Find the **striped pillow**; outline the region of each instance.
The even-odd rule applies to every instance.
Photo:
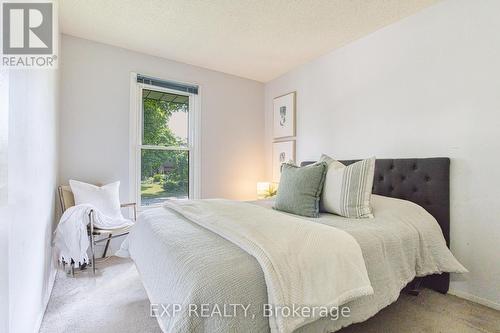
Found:
[[[370,202],[372,190],[375,164],[375,157],[357,162],[347,166],[333,159],[324,154],[319,161],[327,162],[328,166],[320,204],[321,210],[327,212],[350,218],[373,218]]]

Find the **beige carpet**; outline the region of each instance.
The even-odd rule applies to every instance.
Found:
[[[61,270],[58,274],[48,307],[43,320],[40,332],[44,333],[73,332],[77,333],[138,332],[161,332],[155,319],[149,316],[149,302],[136,270],[131,261],[113,257],[97,266],[101,268],[95,278],[89,271],[84,271],[73,278],[67,277]],[[500,333],[500,312],[450,295],[444,295],[425,289],[418,297],[402,295],[398,301],[381,311],[374,317],[363,323],[352,325],[340,331],[341,333],[402,332],[451,332],[455,333],[470,332],[483,332]]]

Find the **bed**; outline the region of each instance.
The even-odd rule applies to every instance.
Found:
[[[319,318],[296,328],[294,332],[333,332],[353,323],[364,321],[397,299],[401,290],[417,276],[423,277],[426,286],[443,293],[447,293],[449,282],[448,272],[465,272],[464,268],[458,263],[446,247],[449,243],[449,158],[431,158],[427,159],[382,159],[376,161],[373,195],[374,219],[349,219],[330,214],[323,214],[318,218],[307,221],[342,230],[354,238],[359,245],[374,294],[355,298],[341,305],[350,309],[349,316]],[[179,306],[182,310],[176,313],[164,311],[163,315],[157,317],[161,328],[166,332],[273,332],[281,331],[270,324],[270,319],[264,316],[262,305],[268,302],[268,288],[262,266],[257,259],[234,243],[196,223],[175,211],[161,207],[148,210],[142,214],[123,246],[123,251],[134,260],[151,303],[156,306]],[[228,314],[202,316],[199,311],[190,312],[189,304],[199,306],[206,304],[213,312],[215,304]],[[271,210],[272,200],[245,203]],[[355,161],[341,161],[348,165]],[[236,309],[235,305],[243,305]]]

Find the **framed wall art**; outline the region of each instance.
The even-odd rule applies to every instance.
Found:
[[[296,93],[292,92],[282,96],[278,97],[273,100],[273,136],[275,140],[280,138],[293,137],[295,136],[295,116],[296,112],[295,107]]]
[[[272,182],[279,182],[281,173],[281,164],[282,164],[291,160],[295,162],[295,142],[293,139],[292,141],[274,142],[272,150]]]

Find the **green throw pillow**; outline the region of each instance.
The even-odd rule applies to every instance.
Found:
[[[280,181],[274,206],[274,209],[298,215],[309,217],[319,217],[319,203],[328,164],[324,162],[320,162],[303,167],[300,167],[286,163],[282,165],[282,169]]]

